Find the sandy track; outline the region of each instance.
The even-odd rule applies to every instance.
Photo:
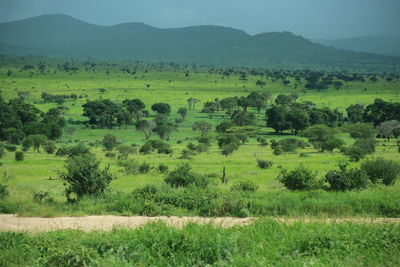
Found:
[[[60,230],[67,229],[71,229],[87,231],[110,231],[116,228],[124,228],[133,229],[150,222],[158,221],[162,221],[171,226],[178,227],[182,227],[190,222],[201,224],[211,224],[215,226],[228,227],[237,226],[243,226],[251,224],[254,218],[244,218],[222,217],[215,218],[193,217],[179,217],[173,216],[169,217],[163,216],[154,217],[136,216],[125,217],[123,216],[97,216],[75,217],[38,218],[36,217],[19,217],[15,215],[0,215],[0,232],[8,231],[29,232],[39,232]],[[357,223],[391,223],[400,224],[400,218],[341,218],[329,219],[307,218],[269,218],[282,223],[289,223],[302,222],[309,223],[313,222],[342,223],[350,222]]]

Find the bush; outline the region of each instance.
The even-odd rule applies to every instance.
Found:
[[[236,184],[231,187],[231,191],[236,191],[252,193],[256,192],[258,190],[258,186],[252,182],[250,181],[240,181],[240,182]]]
[[[58,149],[56,153],[56,156],[65,156],[72,157],[87,154],[89,153],[89,148],[82,143],[77,144],[79,145],[67,147],[69,146],[63,146]]]
[[[380,181],[386,185],[391,185],[395,183],[396,179],[400,174],[400,164],[392,160],[387,160],[383,158],[379,157],[374,159],[367,160],[362,163],[361,169],[365,171],[369,178],[373,183]]]
[[[143,163],[139,166],[138,171],[143,174],[144,174],[149,172],[151,167],[150,166],[148,163]]]
[[[112,151],[118,144],[118,142],[117,137],[111,134],[106,134],[103,138],[102,143],[104,147],[107,151]]]
[[[163,164],[160,164],[157,168],[159,172],[164,173],[168,171],[168,166]]]
[[[167,143],[161,140],[152,140],[151,142],[150,140],[152,147],[158,152],[156,153],[163,154],[172,154],[173,152],[170,145]]]
[[[174,170],[170,172],[164,181],[173,187],[186,187],[190,185],[195,185],[199,187],[205,187],[209,184],[209,180],[204,176],[199,174],[192,171],[190,166],[188,165],[190,164],[181,164]]]
[[[260,146],[264,146],[263,147],[268,145],[269,144],[267,140],[263,137],[257,137],[257,139],[256,139]]]
[[[137,174],[139,170],[139,165],[136,161],[132,159],[127,159],[129,160],[119,160],[117,164],[119,165],[117,166],[123,167],[125,171],[125,173],[130,175]]]
[[[273,164],[273,162],[271,161],[266,160],[262,160],[258,159],[257,162],[258,167],[262,169],[266,169],[272,166]]]
[[[133,154],[137,152],[137,148],[135,146],[129,145],[119,145],[117,148],[118,152],[120,153],[118,157],[120,158],[118,159],[126,159],[130,156],[129,155]]]
[[[343,148],[342,151],[343,154],[349,157],[351,161],[357,162],[365,157],[369,154],[371,154],[375,152],[375,146],[376,142],[375,139],[374,139],[368,138],[370,139],[357,139],[355,143],[352,146]]]
[[[321,183],[317,179],[317,174],[311,170],[308,169],[303,166],[299,166],[298,168],[290,172],[286,171],[287,170],[282,170],[279,175],[278,180],[283,183],[286,188],[290,190],[308,190],[317,189],[321,187]]]
[[[108,152],[105,153],[105,157],[110,158],[115,158],[116,157],[116,153],[108,151]]]
[[[362,189],[366,188],[368,184],[368,178],[367,174],[364,170],[356,169],[357,168],[347,170],[347,165],[339,165],[340,170],[332,170],[328,172],[325,176],[326,181],[330,184],[330,190],[337,191],[342,191]]]
[[[45,152],[49,154],[53,154],[55,152],[56,148],[55,143],[52,141],[48,141],[45,146],[44,148]]]
[[[0,158],[3,158],[4,157],[6,153],[5,149],[1,146],[0,147]]]
[[[7,151],[11,152],[15,152],[17,150],[17,146],[10,144],[3,144],[3,146]]]
[[[59,171],[60,179],[65,181],[67,185],[66,192],[66,196],[69,201],[73,199],[71,196],[74,195],[79,199],[86,195],[96,195],[103,194],[107,189],[109,185],[113,178],[113,175],[109,171],[109,166],[101,170],[99,166],[100,162],[91,154],[84,154],[72,157],[67,159],[65,168],[67,170],[63,172]]]
[[[154,148],[151,142],[152,141],[147,141],[146,143],[142,145],[139,151],[140,153],[145,154],[149,154],[153,152],[154,150]]]
[[[8,194],[8,190],[6,185],[2,184],[0,184],[0,199],[3,200]]]
[[[18,161],[22,161],[24,160],[24,156],[25,156],[24,152],[20,151],[16,151],[15,154],[15,160]]]
[[[25,152],[29,150],[33,145],[33,142],[31,138],[30,137],[26,137],[22,140],[21,144],[22,148],[22,150]]]

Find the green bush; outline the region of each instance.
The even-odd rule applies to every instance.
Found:
[[[58,149],[56,153],[56,156],[65,156],[72,157],[87,154],[89,153],[90,149],[83,144],[84,143],[79,143],[78,145],[74,146],[63,146]]]
[[[157,168],[159,172],[164,173],[168,171],[168,166],[164,164],[160,164]]]
[[[262,169],[266,169],[272,166],[273,164],[273,162],[271,161],[266,160],[262,160],[258,159],[257,162],[258,167]]]
[[[4,157],[6,153],[5,149],[1,146],[0,147],[0,158],[3,158]]]
[[[79,199],[86,195],[99,195],[104,193],[113,179],[113,175],[109,171],[109,166],[101,170],[99,166],[100,162],[91,154],[82,154],[84,155],[75,156],[66,160],[66,171],[60,171],[59,174],[61,180],[65,181],[67,187],[66,190],[66,196],[68,200],[73,200],[72,196],[75,195]]]
[[[24,152],[20,151],[16,151],[15,154],[15,160],[18,161],[23,161],[25,156]]]
[[[252,193],[256,192],[258,190],[258,186],[252,182],[250,181],[239,181],[241,182],[237,183],[231,187],[231,191],[247,192]]]
[[[139,166],[138,170],[140,173],[145,174],[149,172],[151,168],[149,164],[147,163],[143,163]]]
[[[340,191],[352,190],[363,189],[368,186],[368,178],[367,174],[364,170],[356,169],[357,168],[351,169],[347,169],[347,165],[339,165],[340,170],[332,170],[326,173],[325,179],[330,186],[329,190]]]
[[[139,171],[139,164],[133,159],[129,159],[125,160],[118,160],[117,165],[124,168],[126,174],[133,175],[138,173]]]
[[[9,194],[8,191],[7,186],[3,184],[0,184],[0,199],[2,200]]]
[[[49,154],[53,154],[55,152],[56,148],[55,143],[52,141],[48,141],[44,147],[45,152]]]
[[[379,157],[378,158],[367,160],[362,163],[361,169],[365,171],[369,178],[373,183],[380,181],[386,185],[391,185],[395,183],[396,179],[400,174],[400,165],[398,162],[391,160],[387,160],[383,158]]]
[[[353,145],[349,147],[346,147],[342,148],[342,153],[350,158],[351,161],[357,162],[362,159],[366,157],[369,154],[371,154],[375,152],[375,146],[376,142],[375,139],[369,138],[367,139],[357,139]]]
[[[317,174],[311,170],[308,169],[301,165],[296,169],[292,171],[288,172],[287,170],[282,170],[279,175],[278,180],[283,183],[286,188],[290,190],[308,190],[317,189],[321,187],[321,183],[317,178]]]
[[[33,142],[31,138],[30,137],[26,137],[22,140],[21,144],[22,148],[22,150],[25,152],[29,150],[33,145]]]
[[[102,143],[104,147],[107,151],[112,151],[118,144],[118,142],[117,137],[111,134],[106,134],[103,138]]]
[[[192,171],[190,166],[188,165],[190,164],[180,164],[176,169],[170,172],[167,176],[164,181],[173,187],[186,187],[190,185],[195,185],[199,187],[205,187],[209,184],[209,180],[204,176],[199,174]]]
[[[115,158],[116,157],[116,153],[108,151],[105,153],[105,157],[110,158]]]

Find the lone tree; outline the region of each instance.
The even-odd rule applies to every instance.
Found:
[[[47,137],[45,135],[39,134],[35,134],[37,135],[32,135],[28,137],[32,140],[34,150],[37,150],[35,151],[40,152],[40,147],[46,145],[47,141]]]
[[[142,131],[145,135],[145,139],[148,140],[153,132],[154,128],[158,127],[157,126],[157,125],[154,121],[146,120],[142,120],[137,123],[136,124],[135,126],[137,130]]]
[[[200,131],[202,137],[208,134],[212,129],[213,128],[211,124],[205,121],[199,121],[195,122],[192,128],[195,132],[196,130]]]
[[[182,107],[178,109],[177,113],[181,116],[181,117],[183,121],[186,117],[187,113],[187,108],[182,108]]]
[[[102,142],[104,147],[107,151],[112,151],[118,144],[118,142],[117,137],[111,134],[106,134],[104,137]]]
[[[388,142],[389,141],[393,134],[393,130],[397,127],[400,126],[400,123],[396,120],[389,120],[391,121],[387,121],[380,123],[377,127],[377,129],[381,137],[386,138]]]
[[[109,171],[109,166],[103,169],[99,167],[100,163],[93,154],[87,153],[74,157],[68,158],[66,162],[65,171],[59,171],[59,178],[67,183],[65,193],[68,201],[78,200],[87,195],[100,195],[104,193],[113,179],[113,175]]]
[[[154,111],[158,113],[167,115],[170,114],[171,110],[171,108],[169,104],[163,103],[155,103],[157,104],[153,104],[151,108]]]

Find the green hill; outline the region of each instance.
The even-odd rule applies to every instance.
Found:
[[[85,58],[90,57],[104,59],[128,60],[133,59],[153,61],[170,61],[182,63],[194,63],[221,66],[233,65],[278,68],[314,68],[377,71],[391,71],[400,69],[400,58],[348,51],[332,48],[317,44],[288,32],[277,32],[260,34],[252,36],[243,31],[227,27],[213,26],[200,26],[171,29],[160,29],[140,23],[127,23],[111,26],[99,26],[83,22],[64,15],[46,15],[28,19],[0,24],[0,53],[23,55],[37,55],[53,57]]]

